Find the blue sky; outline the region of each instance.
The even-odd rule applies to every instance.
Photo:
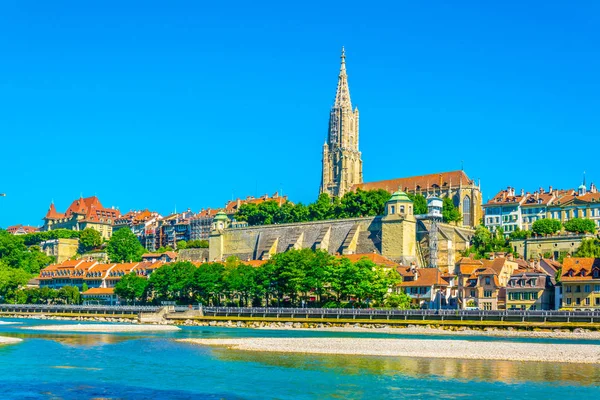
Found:
[[[458,169],[463,161],[468,176],[481,180],[485,200],[508,185],[533,191],[540,186],[577,187],[585,170],[589,181],[600,182],[594,148],[600,125],[600,56],[599,3],[595,2],[505,2],[309,2],[153,2],[9,1],[0,4],[0,155],[2,162],[0,210],[0,227],[18,223],[39,225],[52,199],[61,212],[79,195],[97,195],[105,206],[117,206],[122,210],[150,208],[165,214],[177,210],[222,206],[228,199],[281,191],[295,201],[311,202],[319,193],[321,147],[327,135],[328,115],[334,99],[341,46],[345,46],[352,101],[361,111],[360,141],[366,182]]]

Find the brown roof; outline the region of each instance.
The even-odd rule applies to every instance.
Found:
[[[121,215],[117,209],[104,208],[96,196],[85,198],[80,198],[73,201],[64,214],[57,212],[53,203],[51,205],[44,219],[52,219],[69,218],[76,214],[84,215],[84,220],[92,222],[100,222],[101,219],[104,223],[108,219],[114,220]]]
[[[91,288],[81,294],[83,295],[93,295],[110,294],[110,295],[114,294],[114,289],[112,288]]]
[[[398,285],[401,287],[410,287],[433,286],[433,285],[440,286],[448,286],[448,281],[444,279],[441,272],[436,268],[417,268],[415,271],[415,279],[411,281],[404,281]],[[404,271],[411,274],[410,267],[403,267]]]
[[[352,189],[372,190],[381,189],[391,192],[398,190],[408,191],[423,190],[436,188],[453,187],[459,186],[460,184],[464,185],[473,184],[473,181],[468,178],[464,171],[458,170],[410,177],[370,182],[354,185]]]
[[[596,270],[600,272],[600,258],[584,257],[586,258],[578,257],[568,257],[563,260],[563,265],[561,281],[565,282],[572,281],[580,281],[585,280],[600,279],[600,278],[593,278],[593,271]]]
[[[362,253],[358,254],[355,254],[340,256],[348,258],[351,262],[356,262],[363,259],[367,259],[378,265],[393,268],[400,266],[400,264],[395,262],[391,260],[386,257],[376,253]]]
[[[270,197],[266,194],[261,197],[257,198],[250,196],[243,200],[239,199],[230,201],[226,204],[225,209],[225,213],[229,214],[233,214],[237,212],[240,206],[244,204],[259,204],[268,201],[273,201],[277,202],[279,206],[287,202],[287,196],[279,196],[278,191]]]
[[[241,263],[254,267],[259,267],[265,264],[269,260],[249,260],[248,261],[244,261]]]

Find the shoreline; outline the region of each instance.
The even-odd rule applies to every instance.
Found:
[[[177,342],[195,345],[215,347],[223,347],[234,350],[261,352],[332,355],[351,355],[397,357],[438,358],[463,359],[476,359],[502,361],[522,361],[589,364],[600,364],[600,346],[596,345],[562,344],[553,345],[550,353],[547,344],[508,342],[495,342],[493,347],[486,342],[480,342],[464,340],[447,340],[391,339],[321,338],[241,338],[237,339],[178,339]]]
[[[14,344],[22,342],[22,339],[19,338],[7,337],[0,336],[0,346],[5,345]]]
[[[83,316],[71,317],[40,314],[34,315],[2,316],[0,318],[29,319],[53,321],[103,322],[145,326],[180,326],[205,327],[255,329],[259,330],[339,332],[414,335],[436,335],[469,337],[474,336],[480,336],[487,337],[568,339],[577,340],[600,340],[600,331],[587,329],[580,326],[569,329],[549,327],[545,328],[522,328],[504,327],[445,326],[433,323],[424,325],[416,324],[408,324],[404,326],[358,322],[353,324],[328,322],[320,323],[271,321],[203,320],[190,319],[182,320],[164,320],[158,323],[141,323],[134,319],[115,317],[93,316]],[[0,320],[0,326],[4,325],[21,324],[21,322]]]
[[[101,324],[66,324],[64,325],[46,325],[19,327],[24,330],[43,331],[77,332],[104,333],[135,332],[172,332],[182,330],[179,327],[171,325],[134,324],[121,324],[117,325]]]

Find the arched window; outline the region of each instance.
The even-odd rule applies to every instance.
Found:
[[[463,225],[467,226],[471,224],[471,200],[469,196],[468,195],[463,198],[462,207],[463,221]]]

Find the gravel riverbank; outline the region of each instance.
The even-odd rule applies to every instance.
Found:
[[[231,349],[264,352],[324,354],[437,358],[479,359],[492,360],[527,361],[573,363],[600,364],[600,346],[594,345],[564,344],[552,344],[501,342],[490,343],[464,340],[446,340],[335,338],[240,338],[238,339],[181,339],[177,342],[208,346],[223,346]]]
[[[18,343],[22,341],[22,339],[9,337],[0,337],[0,345],[13,344]]]
[[[70,324],[68,325],[48,325],[23,327],[20,329],[40,331],[55,331],[78,332],[110,333],[123,332],[153,332],[176,331],[181,330],[178,326],[170,325],[121,324],[110,325],[108,324]]]

